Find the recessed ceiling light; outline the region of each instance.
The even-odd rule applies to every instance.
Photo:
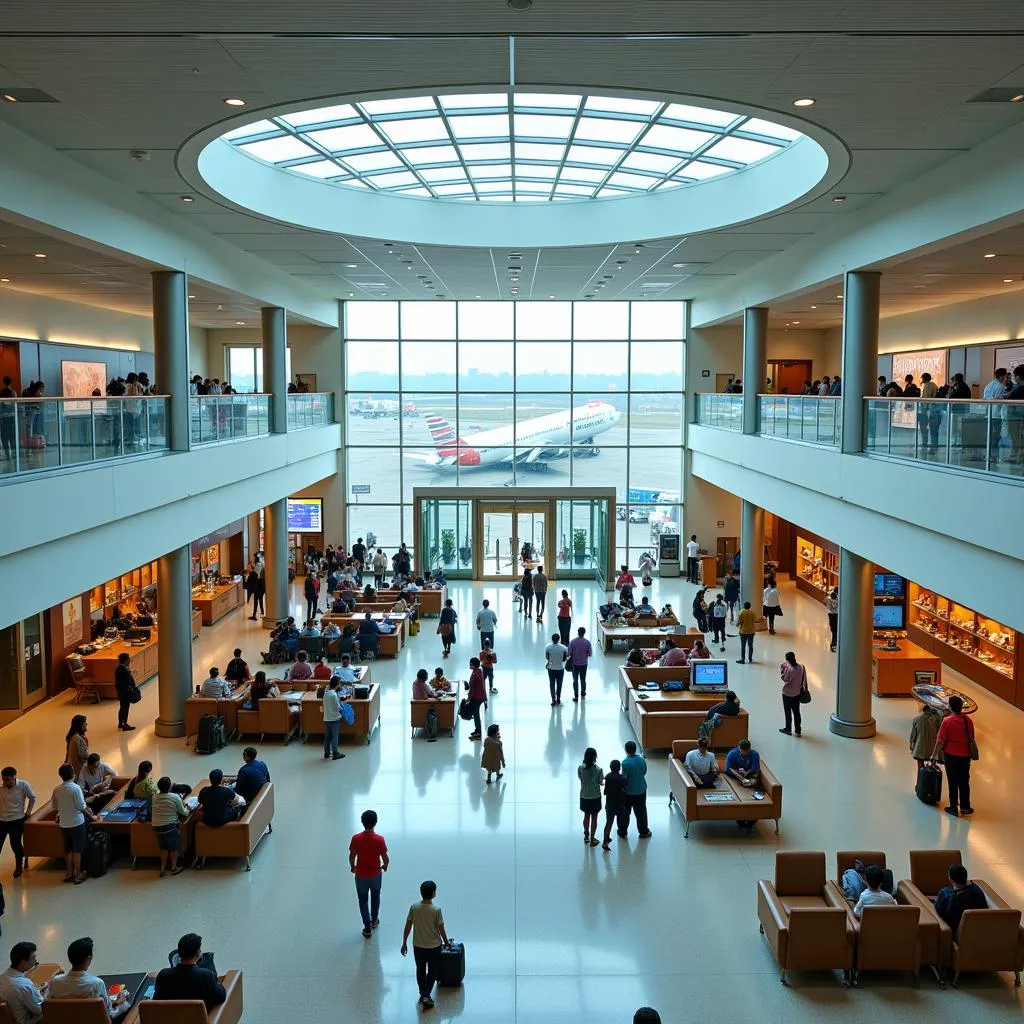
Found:
[[[235,324],[240,326],[244,325],[244,321],[236,321]]]
[[[223,310],[223,305],[219,304],[217,307],[218,312],[219,311]]]
[[[476,299],[481,299],[481,295],[478,294],[473,297]]]
[[[197,297],[193,294],[189,294],[187,297],[191,300],[193,300]]]
[[[842,299],[844,294],[840,293],[836,295],[837,300],[838,299]]]
[[[517,276],[513,276],[509,278],[512,283],[518,283],[519,281],[519,277]]]
[[[1002,280],[1005,282],[1003,283],[1013,283],[1014,278],[1006,278]]]
[[[800,321],[791,321],[792,325],[796,325],[800,324]]]
[[[996,258],[994,257],[998,254],[994,253],[987,253],[982,257],[987,259],[992,258]]]
[[[2,277],[1,279],[0,277],[0,283],[10,283],[10,278],[6,277]]]
[[[3,93],[2,96],[3,100],[10,103],[18,103],[17,97],[10,93]]]
[[[227,105],[235,107],[240,107],[245,105],[245,101],[243,99],[235,97],[224,98],[223,102]]]
[[[814,98],[806,97],[804,98],[800,98],[793,101],[793,105],[797,107],[808,107],[814,105],[816,101]]]
[[[549,294],[549,299],[555,299],[555,295],[553,294]]]
[[[189,203],[194,202],[194,198],[190,196],[184,195],[180,197],[182,202]]]
[[[347,295],[347,297],[354,297],[354,292],[348,292]]]
[[[840,203],[845,201],[846,197],[845,195],[840,195],[832,197],[832,203]]]
[[[809,308],[813,310],[818,308],[817,307],[816,305],[811,305]]]
[[[42,259],[48,258],[47,257],[47,253],[38,252],[34,254],[35,258]]]
[[[1024,101],[1024,93],[1018,93],[1010,98],[1010,102],[1016,103]]]
[[[678,262],[671,265],[675,268],[682,268],[686,266],[686,264],[682,262]]]
[[[343,265],[347,268],[353,269],[358,267],[358,264],[354,263],[347,263]]]

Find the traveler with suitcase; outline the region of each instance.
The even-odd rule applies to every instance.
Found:
[[[419,1002],[425,1010],[435,1006],[431,994],[435,983],[439,982],[443,949],[452,945],[446,933],[441,909],[433,903],[437,888],[435,882],[427,880],[420,885],[421,901],[412,905],[407,916],[401,949],[401,956],[408,956],[408,937],[412,934],[417,983],[420,994]]]
[[[94,821],[98,818],[86,805],[83,792],[73,778],[74,772],[70,764],[65,763],[59,767],[60,784],[53,790],[52,799],[57,812],[57,822],[60,827],[68,872],[63,881],[79,884],[86,879],[82,871],[82,856],[86,848],[87,821]]]
[[[189,813],[178,794],[171,791],[172,781],[170,777],[164,776],[159,779],[157,784],[158,792],[151,800],[151,824],[156,835],[160,858],[160,878],[164,877],[169,859],[172,875],[177,875],[184,870],[178,863],[181,847],[180,821],[186,820]]]

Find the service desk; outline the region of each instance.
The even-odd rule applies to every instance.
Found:
[[[243,603],[243,591],[242,584],[238,582],[215,585],[212,589],[208,589],[204,586],[192,589],[192,604],[200,611],[203,625],[211,625],[228,613]]]
[[[942,660],[907,640],[902,639],[897,641],[900,649],[893,651],[886,650],[878,643],[872,644],[872,690],[875,695],[884,696],[896,695],[910,696],[916,682],[915,673],[919,671],[933,671],[935,683],[941,683]]]
[[[128,642],[119,640],[108,643],[94,653],[81,656],[91,680],[96,683],[99,696],[105,699],[117,699],[117,694],[114,685],[114,675],[120,654],[125,653],[129,654],[129,667],[133,674],[136,684],[140,685],[158,673],[158,640],[156,628],[152,627],[150,631],[150,641]]]
[[[373,729],[379,723],[381,706],[380,685],[376,683],[369,683],[369,698],[359,700],[349,696],[343,701],[351,706],[355,714],[355,720],[351,726],[342,719],[339,730],[339,736],[356,736],[365,738],[365,742],[369,744]],[[315,691],[308,691],[303,696],[300,703],[300,733],[304,741],[311,736],[323,737],[323,699],[318,697]]]
[[[379,623],[387,616],[395,627],[395,631],[389,634],[378,634],[378,651],[381,656],[396,657],[406,641],[407,617],[405,613],[394,613],[376,612],[371,614],[371,618]],[[322,626],[332,623],[337,624],[343,631],[345,626],[350,624],[355,626],[357,630],[360,622],[365,618],[365,614],[340,614],[331,613],[323,615]]]
[[[616,641],[623,641],[631,648],[635,640],[641,648],[658,648],[663,640],[668,639],[672,645],[690,650],[697,638],[703,639],[705,635],[694,627],[690,627],[686,632],[674,632],[678,627],[666,627],[608,626],[598,621],[597,630],[604,652],[611,652]]]
[[[681,681],[685,687],[689,686],[690,669],[688,665],[682,665],[663,667],[655,663],[648,666],[621,666],[619,670],[619,685],[620,705],[624,711],[627,705],[628,693],[636,688],[640,683],[655,682],[662,684],[667,681]],[[641,692],[652,693],[658,691],[642,691]]]

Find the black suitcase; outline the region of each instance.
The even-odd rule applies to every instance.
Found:
[[[942,795],[942,771],[933,764],[924,764],[919,769],[915,791],[919,800],[928,805],[934,805],[940,802]]]
[[[216,752],[225,746],[227,741],[225,721],[223,717],[212,715],[203,715],[199,722],[195,751],[199,754],[210,754]]]
[[[87,834],[85,849],[81,862],[82,870],[91,877],[96,878],[101,877],[105,874],[113,859],[112,843],[109,836],[106,832],[90,829]]]
[[[465,952],[463,943],[454,943],[442,949],[438,960],[437,981],[440,986],[458,986],[462,984],[465,976]]]

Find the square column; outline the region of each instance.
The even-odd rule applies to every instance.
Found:
[[[764,526],[764,510],[753,503],[744,499],[741,508],[740,569],[740,606],[749,600],[759,624],[762,619],[761,604],[764,588],[763,580],[765,531]]]
[[[277,621],[289,615],[287,502],[287,498],[283,498],[265,507],[264,516],[264,535],[266,564],[264,577],[266,582],[264,628],[272,628]]]
[[[288,385],[286,353],[287,349],[286,322],[285,310],[280,307],[263,307],[261,311],[263,378],[264,392],[271,394],[271,433],[287,433],[287,391]]]

